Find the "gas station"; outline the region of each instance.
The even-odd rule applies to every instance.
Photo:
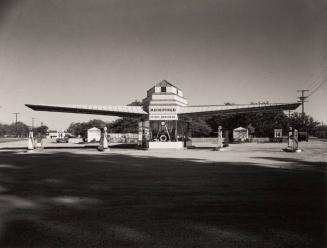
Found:
[[[229,114],[283,110],[284,111],[294,110],[302,104],[297,102],[289,103],[269,103],[247,104],[223,105],[189,105],[187,100],[184,96],[183,92],[177,87],[166,80],[162,80],[147,91],[146,96],[142,101],[142,106],[113,106],[63,105],[25,104],[29,108],[38,111],[44,111],[70,113],[90,114],[95,115],[108,115],[112,116],[137,118],[141,120],[139,123],[139,137],[140,145],[146,148],[153,149],[168,148],[181,149],[187,145],[190,138],[190,133],[192,117],[206,117]]]

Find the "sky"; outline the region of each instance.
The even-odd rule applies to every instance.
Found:
[[[23,104],[125,105],[135,100],[142,100],[146,95],[146,91],[154,85],[164,79],[172,83],[181,89],[191,105],[235,103],[246,103],[262,101],[277,102],[296,102],[299,89],[313,89],[327,77],[327,0],[163,0],[1,0],[0,8],[0,123],[12,123],[15,117],[13,113],[18,112],[18,120],[30,125],[34,117],[36,125],[44,124],[53,129],[65,130],[73,122],[87,121],[94,118],[112,121],[115,117],[47,112],[37,112],[29,109]],[[327,82],[310,96],[305,106],[306,113],[312,116],[318,121],[327,123]]]

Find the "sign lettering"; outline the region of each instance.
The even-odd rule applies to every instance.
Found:
[[[149,116],[149,120],[178,120],[178,118],[177,114],[166,115],[162,114],[150,114]]]

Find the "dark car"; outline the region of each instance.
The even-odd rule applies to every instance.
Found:
[[[56,139],[56,143],[68,143],[68,141],[69,137],[65,137],[63,138],[58,138]]]
[[[74,136],[70,135],[66,135],[62,138],[57,138],[56,141],[58,143],[68,143],[70,138],[76,138]]]
[[[308,132],[298,132],[298,141],[301,142],[299,141],[304,141],[308,142],[309,138]]]

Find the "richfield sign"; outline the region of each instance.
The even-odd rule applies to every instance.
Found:
[[[178,118],[176,110],[176,106],[169,106],[161,107],[157,106],[159,107],[150,107],[149,110],[149,120],[178,120]]]

